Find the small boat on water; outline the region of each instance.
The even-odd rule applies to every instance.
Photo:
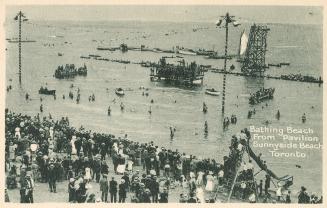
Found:
[[[274,91],[275,93],[275,88],[263,88],[261,89],[255,93],[254,94],[250,94],[249,103],[250,104],[252,105],[257,104],[264,101],[265,100],[273,99]]]
[[[189,55],[197,55],[196,52],[192,51],[194,50],[189,49],[186,49],[182,50],[178,50],[179,55],[180,54]]]
[[[201,85],[202,84],[202,80],[195,80],[194,79],[193,84],[197,85]]]
[[[57,90],[50,90],[46,88],[48,87],[43,88],[42,86],[39,90],[39,94],[51,95],[55,95],[56,91]]]
[[[209,95],[215,96],[219,96],[220,94],[221,93],[213,88],[209,89],[206,89],[205,93]]]
[[[115,91],[116,95],[121,96],[125,95],[124,94],[124,90],[121,88],[116,88]]]

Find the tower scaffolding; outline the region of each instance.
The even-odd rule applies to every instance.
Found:
[[[267,34],[270,29],[266,26],[262,26],[254,24],[250,29],[249,40],[247,44],[247,49],[245,53],[245,57],[243,63],[242,61],[242,66],[241,71],[246,74],[252,75],[260,73],[259,74],[261,77],[264,72],[266,67],[265,62],[265,56],[267,49]]]

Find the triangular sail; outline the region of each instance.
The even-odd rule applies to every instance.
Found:
[[[243,55],[245,52],[247,48],[248,38],[245,32],[245,31],[244,29],[241,35],[240,42],[239,51],[239,55]]]

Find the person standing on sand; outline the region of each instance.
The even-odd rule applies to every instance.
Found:
[[[108,202],[107,197],[108,199],[109,184],[107,179],[107,175],[105,174],[103,174],[103,176],[100,180],[99,185],[100,183],[101,198],[102,202]]]
[[[116,203],[117,197],[117,184],[118,186],[117,182],[116,182],[114,177],[112,177],[112,180],[110,182],[109,189],[111,201],[112,204],[113,202]]]
[[[168,191],[166,187],[164,187],[164,189],[162,193],[160,193],[159,203],[168,203]]]
[[[68,190],[69,196],[69,202],[74,202],[72,203],[76,202],[75,190],[75,186],[74,182],[75,184],[75,179],[73,178],[69,178]]]
[[[126,190],[125,181],[126,180],[122,179],[120,184],[119,185],[119,203],[125,203],[126,195]]]
[[[52,192],[56,193],[56,184],[57,176],[56,171],[54,167],[54,165],[55,164],[51,163],[47,173],[49,186],[50,192]]]
[[[30,174],[27,174],[25,178],[24,185],[23,184],[24,188],[24,192],[25,190],[24,197],[24,201],[22,202],[27,203],[34,203],[33,195],[34,183],[33,179],[32,179]]]

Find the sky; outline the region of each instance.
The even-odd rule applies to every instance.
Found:
[[[217,5],[211,6],[206,5],[202,6],[197,5],[191,6],[181,5],[183,6],[153,6],[149,5],[145,6],[135,5],[122,6],[116,5],[100,5],[84,6],[79,5],[61,6],[47,5],[37,6],[33,5],[23,6],[6,6],[6,19],[11,20],[19,10],[22,10],[30,20],[54,20],[63,21],[67,20],[74,21],[115,21],[119,20],[138,21],[156,21],[179,22],[214,22],[228,11],[231,15],[235,15],[235,19],[241,22],[272,23],[308,24],[322,24],[323,20],[323,7],[293,6],[221,6]]]

